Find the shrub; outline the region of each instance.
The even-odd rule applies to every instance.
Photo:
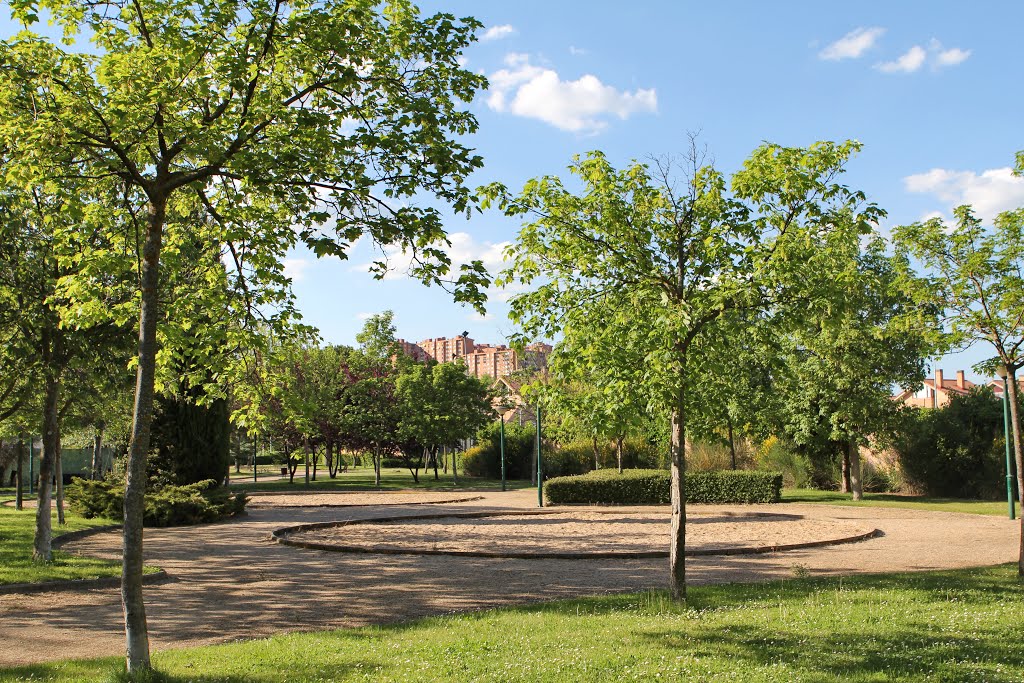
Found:
[[[995,499],[1005,492],[1005,475],[1002,406],[988,387],[982,387],[965,396],[954,395],[949,404],[940,409],[914,411],[894,445],[903,473],[912,487],[932,496]]]
[[[670,500],[670,472],[663,470],[627,470],[620,474],[615,470],[608,469],[591,472],[585,475],[552,478],[546,484],[547,499],[553,504],[571,504],[578,503],[624,505],[668,504]],[[783,476],[776,472],[722,471],[717,472],[691,472],[686,475],[687,501],[693,503],[764,503],[779,502]]]
[[[755,456],[755,465],[758,470],[782,473],[784,486],[791,488],[807,488],[811,483],[812,465],[807,455],[800,453],[790,445],[775,436],[771,436],[764,441]]]
[[[156,476],[160,482],[175,485],[185,485],[210,479],[221,480],[231,464],[229,406],[225,399],[214,399],[201,405],[194,402],[192,397],[158,396],[155,401],[148,469],[150,476]]]
[[[478,444],[467,451],[460,461],[465,475],[492,478],[501,478],[500,451],[500,435],[498,422],[494,422],[484,427],[478,435]],[[520,425],[513,423],[505,425],[505,448],[506,474],[508,479],[529,479],[531,475],[531,466],[535,445],[535,428],[531,425]]]
[[[244,493],[237,493],[217,484],[213,479],[182,486],[166,485],[147,490],[144,502],[144,525],[154,527],[179,526],[209,522],[243,513],[248,500]],[[87,518],[102,517],[121,520],[123,513],[124,483],[114,479],[91,481],[76,478],[66,489],[65,494],[71,510]]]

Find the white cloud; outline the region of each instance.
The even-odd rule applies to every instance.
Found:
[[[1014,176],[1011,168],[1006,167],[986,170],[979,174],[972,171],[955,171],[938,168],[932,169],[924,173],[911,175],[904,178],[905,189],[909,192],[935,195],[939,199],[947,204],[950,208],[964,204],[970,204],[979,218],[989,222],[1000,212],[1024,206],[1024,178]],[[933,211],[928,217],[943,214]]]
[[[478,312],[474,312],[467,317],[467,321],[468,320],[475,322],[490,322],[495,320],[496,316],[492,313],[486,313],[482,314]]]
[[[374,313],[366,312],[357,313],[356,318],[361,321],[365,321],[373,317]]]
[[[933,39],[930,44],[929,49],[932,54],[932,63],[934,68],[939,68],[957,65],[967,60],[970,56],[972,51],[959,48],[952,48],[945,50],[939,40]]]
[[[294,282],[299,282],[305,279],[306,272],[312,263],[307,259],[301,258],[286,258],[283,262],[283,272],[285,276],[289,278]]]
[[[451,245],[444,248],[452,262],[450,275],[458,277],[460,265],[476,260],[481,260],[489,273],[493,275],[507,266],[503,253],[510,243],[506,241],[497,243],[477,241],[473,236],[465,232],[454,232],[447,235]],[[413,258],[411,252],[403,251],[399,246],[385,248],[384,256],[389,266],[384,280],[397,280],[407,277]],[[372,263],[365,263],[355,268],[368,273]]]
[[[833,61],[845,59],[858,58],[875,44],[878,39],[885,33],[885,29],[880,27],[860,27],[848,33],[838,40],[830,44],[818,53],[820,59]]]
[[[606,117],[614,116],[624,120],[635,113],[652,113],[657,111],[657,97],[655,89],[638,89],[632,92],[619,90],[603,83],[594,75],[587,74],[574,81],[563,81],[556,71],[531,64],[529,55],[511,52],[505,59],[506,67],[490,75],[491,88],[488,104],[493,110],[541,120],[563,130],[580,133],[596,133],[607,126]]]
[[[927,57],[927,53],[922,47],[915,45],[894,61],[880,63],[875,67],[884,73],[898,73],[896,72],[910,73],[915,72],[923,66]]]
[[[582,56],[588,54],[586,49],[574,46],[568,46],[569,53],[573,56]]]
[[[511,25],[505,24],[507,25],[499,25],[490,27],[481,35],[480,39],[482,42],[487,41],[499,40],[515,33],[516,33],[516,29]]]
[[[877,64],[875,68],[885,73],[914,73],[927,63],[933,71],[957,65],[967,60],[971,54],[971,50],[966,50],[959,48],[944,49],[942,44],[937,39],[933,39],[929,42],[927,50],[919,45],[913,46],[896,60]]]
[[[937,66],[951,66],[959,64],[966,60],[971,55],[971,50],[963,50],[959,48],[952,48],[952,49],[940,52],[936,59]]]

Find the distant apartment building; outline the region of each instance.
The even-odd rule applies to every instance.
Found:
[[[449,338],[433,338],[414,343],[399,339],[398,343],[404,353],[422,363],[432,359],[438,362],[449,362],[460,359],[466,364],[468,373],[478,378],[487,377],[497,379],[508,376],[519,370],[530,368],[539,369],[546,367],[548,357],[552,351],[552,345],[537,343],[527,345],[521,353],[505,345],[476,344],[472,338],[463,335]]]
[[[936,369],[934,378],[925,379],[921,388],[915,391],[911,390],[904,391],[892,398],[896,400],[912,407],[923,408],[940,408],[948,404],[951,396],[956,394],[965,395],[976,385],[965,378],[965,371],[956,371],[956,379],[945,379],[942,369]]]

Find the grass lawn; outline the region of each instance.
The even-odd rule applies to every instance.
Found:
[[[872,576],[838,579],[798,579],[774,583],[693,588],[688,607],[676,607],[661,593],[604,597],[430,619],[400,625],[294,635],[218,646],[157,652],[153,663],[164,675],[156,679],[177,682],[394,681],[719,681],[768,682],[980,681],[1018,683],[1024,679],[1024,648],[1020,644],[1020,605],[1024,599],[1024,584],[1018,581],[1014,568],[1005,566],[980,570]],[[120,657],[0,670],[0,681],[63,681],[102,680],[120,665]]]
[[[936,511],[967,513],[1000,516],[1008,516],[1008,506],[1006,501],[990,501],[874,493],[865,493],[862,501],[852,501],[851,495],[837,492],[808,489],[783,489],[781,501],[795,503],[824,503],[838,505],[888,507]]]
[[[460,474],[456,485],[450,471],[447,475],[441,472],[439,480],[434,479],[433,471],[421,471],[417,485],[408,470],[396,468],[383,468],[381,474],[381,490],[392,490],[411,489],[424,490],[489,491],[500,490],[501,480],[467,477]],[[330,479],[325,469],[319,469],[317,480],[310,482],[310,488],[318,490],[336,490],[371,491],[376,490],[373,469],[368,467],[360,467],[338,474],[336,479]],[[233,488],[248,491],[300,491],[305,490],[304,468],[300,466],[295,475],[294,483],[289,483],[287,479],[261,481],[257,483],[251,481],[251,472],[249,481],[233,478]],[[514,481],[510,480],[506,483],[509,489],[525,488],[530,486],[529,481]]]
[[[12,507],[0,506],[0,584],[35,582],[63,579],[74,579],[119,576],[121,571],[120,564],[104,560],[79,557],[58,551],[54,552],[54,561],[48,564],[35,564],[31,558],[35,524],[35,509],[16,510]],[[55,537],[63,533],[115,523],[110,520],[100,519],[85,519],[69,512],[66,517],[67,526],[58,527],[55,510],[52,516],[53,533]]]

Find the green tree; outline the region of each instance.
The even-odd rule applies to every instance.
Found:
[[[414,479],[418,483],[418,472],[423,463],[423,453],[428,451],[435,466],[435,480],[437,476],[436,464],[438,448],[471,438],[494,417],[487,384],[467,374],[465,365],[460,361],[455,363],[408,364],[396,378],[394,395],[398,405],[397,443]]]
[[[408,247],[417,256],[416,275],[429,282],[443,282],[450,263],[440,244],[446,239],[439,211],[407,203],[414,195],[429,195],[461,212],[468,208],[470,196],[462,181],[482,162],[454,137],[475,131],[476,119],[459,106],[486,84],[483,77],[461,68],[458,57],[480,23],[440,14],[424,18],[405,0],[380,4],[371,0],[197,4],[118,0],[102,4],[71,0],[20,0],[12,4],[16,20],[29,24],[47,9],[71,40],[88,32],[92,46],[75,52],[26,31],[0,45],[0,140],[17,154],[16,177],[50,180],[72,174],[119,187],[131,212],[143,217],[139,293],[138,377],[125,495],[123,596],[129,671],[151,668],[142,591],[142,505],[157,364],[158,296],[165,229],[185,197],[201,202],[211,218],[224,226],[224,242],[248,245],[252,270],[281,274],[283,255],[299,239],[317,253],[342,255],[361,234],[381,244]],[[485,278],[480,262],[466,266],[455,282],[457,300],[479,301]]]
[[[515,280],[534,289],[512,298],[512,316],[529,338],[554,338],[559,332],[589,329],[588,302],[602,297],[614,304],[614,316],[607,316],[626,348],[644,350],[638,378],[654,406],[671,413],[672,510],[670,560],[671,589],[674,597],[685,599],[685,454],[689,424],[705,423],[709,380],[726,362],[713,332],[736,313],[758,312],[773,316],[806,315],[807,302],[834,294],[833,272],[846,266],[852,245],[882,213],[860,194],[835,180],[859,144],[822,142],[805,149],[765,145],[757,149],[732,178],[730,194],[723,175],[703,161],[696,149],[688,156],[685,183],[675,183],[670,165],[659,162],[654,171],[636,162],[619,172],[597,151],[577,160],[569,167],[581,187],[574,193],[553,176],[530,181],[518,197],[510,196],[503,186],[493,185],[483,191],[510,215],[529,217],[509,251],[514,263],[506,281]],[[588,361],[605,367],[609,360],[597,355]]]
[[[802,447],[813,452],[840,450],[843,491],[849,490],[856,501],[864,495],[859,450],[871,437],[884,441],[899,425],[899,406],[891,400],[892,386],[908,389],[919,385],[925,376],[925,359],[934,351],[929,332],[935,325],[932,307],[917,307],[901,286],[901,265],[886,254],[885,242],[879,238],[868,241],[846,269],[836,274],[844,295],[815,314],[807,323],[777,337],[776,351],[779,361],[768,375],[773,379],[761,402],[775,407],[776,428]],[[757,355],[770,356],[770,349]]]
[[[975,367],[980,370],[990,372],[1002,365],[1007,371],[1017,476],[1018,497],[1024,507],[1024,480],[1018,393],[1017,372],[1024,364],[1024,208],[999,214],[990,229],[985,227],[968,205],[954,209],[955,222],[951,225],[939,218],[899,227],[894,230],[895,245],[905,264],[906,282],[916,302],[941,310],[943,340],[948,347],[961,348],[982,342],[990,345],[997,355]],[[1024,577],[1024,518],[1022,518],[1018,571]],[[911,263],[911,258],[920,268],[915,272]]]
[[[0,332],[8,339],[1,354],[5,361],[1,375],[7,402],[5,413],[24,426],[40,418],[43,449],[39,475],[37,523],[32,556],[43,563],[51,560],[51,521],[52,481],[56,480],[56,500],[59,524],[64,524],[63,478],[60,454],[63,417],[89,399],[96,383],[111,381],[128,364],[123,340],[126,328],[112,321],[70,324],[63,312],[68,300],[61,283],[75,272],[74,260],[89,250],[108,248],[110,243],[103,231],[73,208],[78,198],[57,196],[52,187],[35,186],[27,190],[6,184],[0,194],[0,298],[12,305],[0,311]],[[71,192],[83,192],[81,184],[64,187]],[[119,303],[115,295],[108,300],[111,305]]]

